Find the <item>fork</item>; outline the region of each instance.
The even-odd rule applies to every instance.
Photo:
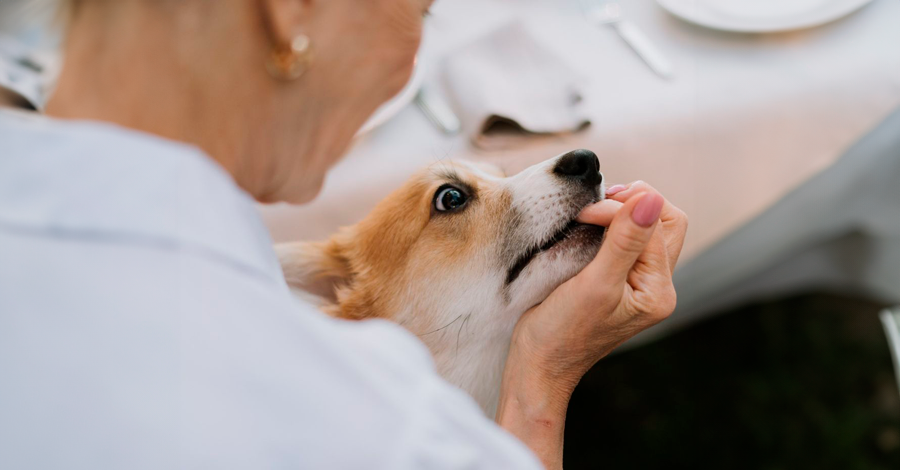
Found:
[[[587,20],[596,25],[610,25],[617,33],[631,48],[656,74],[665,79],[670,79],[675,75],[672,64],[655,44],[632,22],[625,19],[621,8],[617,2],[600,2],[596,0],[582,0],[582,6],[586,8]]]

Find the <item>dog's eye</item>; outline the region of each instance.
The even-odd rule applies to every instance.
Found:
[[[460,189],[453,187],[445,187],[438,190],[434,200],[434,207],[437,211],[442,212],[453,211],[458,209],[465,205],[468,199],[465,193]]]

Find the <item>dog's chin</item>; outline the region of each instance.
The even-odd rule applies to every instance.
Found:
[[[534,256],[515,281],[510,286],[515,304],[521,302],[526,309],[543,301],[554,289],[580,272],[597,254],[605,232],[604,227],[582,224],[573,224],[566,232],[565,236],[552,245]]]
[[[556,256],[572,256],[579,258],[578,254],[582,252],[591,254],[587,261],[593,258],[599,248],[602,239],[605,232],[605,228],[600,226],[576,223],[568,230],[566,236],[548,249],[539,254],[538,257]],[[582,265],[579,270],[584,266]]]
[[[538,254],[529,269],[535,277],[557,274],[563,279],[556,279],[554,287],[569,279],[580,271],[596,256],[605,232],[604,227],[584,224],[575,224],[568,232],[564,238],[548,249]]]

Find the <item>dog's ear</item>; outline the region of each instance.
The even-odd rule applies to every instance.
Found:
[[[299,242],[279,244],[274,247],[288,285],[321,298],[330,303],[337,303],[336,292],[338,287],[349,283],[351,275],[349,263],[343,254],[341,247],[337,241],[333,239],[325,242]]]

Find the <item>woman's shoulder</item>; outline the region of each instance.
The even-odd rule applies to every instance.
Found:
[[[0,116],[0,141],[4,142],[4,154],[0,161],[0,224],[60,243],[70,241],[125,245],[141,249],[178,249],[232,265],[270,271],[276,266],[269,239],[251,198],[237,186],[227,172],[196,148],[104,123],[56,120],[28,113],[1,111]]]

